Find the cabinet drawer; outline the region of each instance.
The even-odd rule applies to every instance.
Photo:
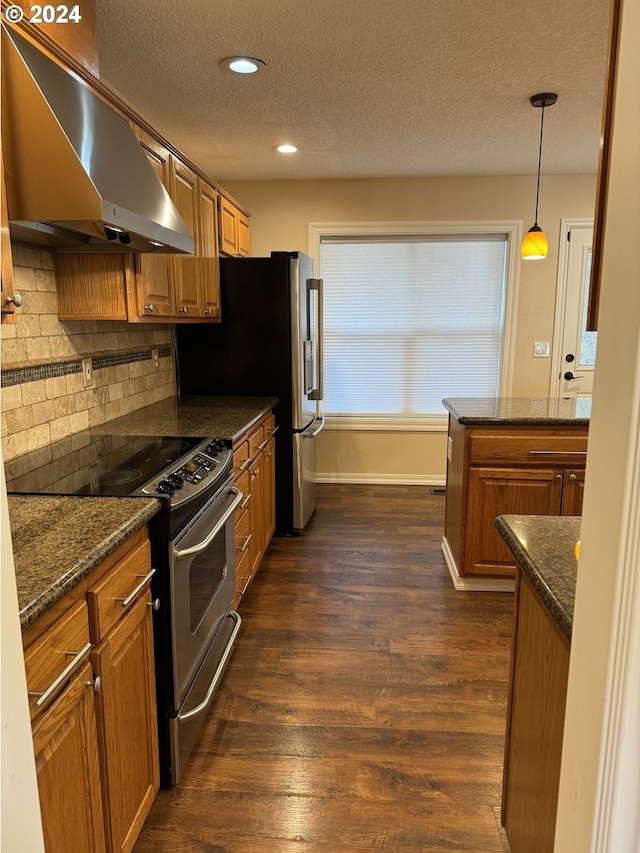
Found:
[[[264,425],[262,422],[258,427],[253,430],[249,436],[249,455],[252,460],[255,459],[262,449],[266,446]]]
[[[275,418],[273,414],[268,414],[265,418],[264,422],[264,426],[265,438],[268,439],[275,433]]]
[[[251,567],[250,550],[247,549],[238,560],[236,567],[236,582],[235,587],[236,595],[242,596],[246,590],[251,576]]]
[[[70,677],[87,658],[91,648],[90,641],[87,602],[79,601],[51,627],[43,636],[27,649],[24,656],[27,685],[30,694],[29,698],[30,714],[32,719],[45,708],[64,686]]]
[[[474,435],[470,437],[469,464],[524,464],[528,466],[539,463],[546,465],[570,465],[574,467],[586,464],[587,435],[543,435],[533,433],[525,435]]]
[[[250,478],[249,471],[245,470],[243,473],[236,477],[236,487],[243,493],[243,498],[236,512],[236,521],[242,513],[249,505],[251,496],[250,487]]]
[[[251,539],[250,518],[249,510],[245,510],[240,516],[236,518],[235,535],[236,562],[240,559],[240,555],[247,551]]]
[[[107,575],[86,593],[89,606],[89,623],[92,642],[97,644],[115,624],[134,604],[140,593],[148,594],[147,590],[152,576],[149,541],[145,540],[124,557]]]
[[[234,443],[233,454],[233,468],[236,473],[246,470],[250,462],[249,448],[249,444],[247,440],[243,440],[235,445]]]

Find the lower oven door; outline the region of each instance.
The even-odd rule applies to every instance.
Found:
[[[233,610],[226,614],[205,655],[182,704],[177,713],[169,719],[171,760],[171,775],[170,782],[173,786],[179,781],[202,727],[229,659],[241,622],[240,615]]]
[[[174,692],[174,709],[179,709],[216,633],[230,610],[235,590],[235,574],[234,511],[243,496],[228,479],[222,488],[192,517],[186,527],[178,533],[171,546],[171,598]]]

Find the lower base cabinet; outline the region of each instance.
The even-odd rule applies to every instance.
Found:
[[[234,444],[234,473],[237,486],[245,497],[235,513],[236,579],[236,592],[232,607],[237,608],[257,570],[275,530],[275,442],[273,437],[277,429],[272,412],[268,413]]]
[[[159,767],[151,602],[149,588],[152,575],[149,541],[145,531],[138,531],[61,602],[38,623],[23,635],[37,776],[46,853],[131,853],[159,787]]]
[[[155,685],[153,670],[153,649],[152,618],[148,595],[137,602],[128,613],[96,648],[91,657],[94,672],[102,679],[102,690],[96,694],[99,741],[107,831],[108,849],[114,853],[129,853],[132,849],[159,788]]]
[[[514,628],[503,778],[502,819],[512,853],[553,853],[570,652],[569,644],[528,580],[520,572],[517,579],[514,607]]]
[[[105,841],[99,764],[98,757],[96,716],[91,666],[85,663],[63,692],[35,722],[33,728],[33,738],[45,848],[48,853],[102,853],[106,850]]]

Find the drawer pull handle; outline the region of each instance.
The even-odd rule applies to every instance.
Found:
[[[551,455],[574,456],[586,456],[588,451],[572,451],[544,450],[540,451],[534,450],[530,450],[528,455]]]
[[[244,552],[248,546],[250,541],[252,537],[252,534],[250,534],[246,537],[244,537],[244,544],[238,549],[240,553],[244,553]]]
[[[243,464],[241,466],[239,470],[241,472],[245,470],[251,463],[251,458],[247,458]]]
[[[240,505],[240,507],[239,507],[241,510],[245,508],[249,502],[251,498],[251,494],[248,494]]]
[[[271,429],[271,436],[274,436],[277,431],[278,431],[279,427],[280,426],[276,426]]]
[[[236,590],[236,593],[239,593],[240,595],[244,595],[251,581],[252,577],[250,574],[248,578],[247,578],[243,588],[240,590]]]
[[[141,578],[140,582],[129,595],[123,598],[118,596],[115,600],[121,602],[123,607],[126,608],[150,580],[157,570],[152,569],[148,574],[144,575],[137,574],[136,577]]]
[[[267,445],[269,440],[268,439],[264,441],[258,446],[258,451],[262,451]]]
[[[35,704],[38,709],[43,707],[70,675],[78,665],[82,659],[91,649],[91,643],[89,642],[79,652],[71,651],[67,651],[66,655],[73,655],[73,659],[48,688],[44,692],[29,691],[29,695],[35,697],[39,697]]]

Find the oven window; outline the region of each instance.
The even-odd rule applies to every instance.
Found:
[[[196,556],[191,564],[189,579],[190,609],[190,622],[191,632],[195,633],[204,614],[226,575],[226,534],[223,530],[213,541],[207,550]]]

